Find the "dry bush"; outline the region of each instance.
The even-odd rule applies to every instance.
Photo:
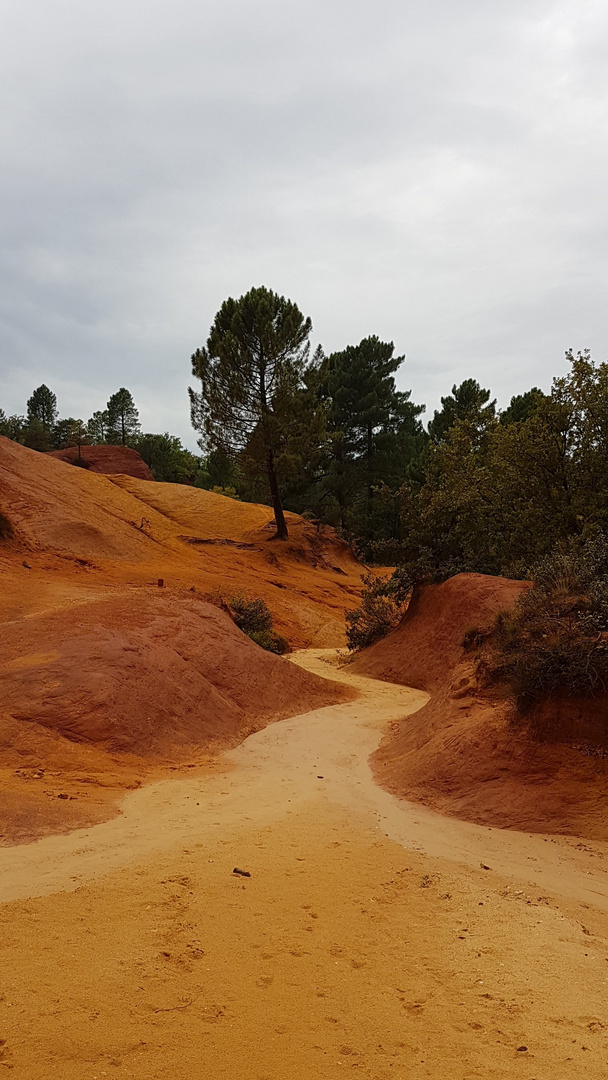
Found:
[[[358,650],[370,645],[387,634],[398,625],[407,607],[407,599],[403,599],[395,593],[391,579],[377,578],[372,574],[363,575],[364,587],[361,596],[361,602],[359,607],[346,613],[347,635],[348,650]]]

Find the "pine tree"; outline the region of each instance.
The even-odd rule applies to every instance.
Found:
[[[545,399],[546,395],[537,387],[533,387],[532,389],[522,394],[513,396],[508,407],[500,413],[499,419],[501,424],[521,423],[527,420],[536,410]]]
[[[50,435],[56,423],[58,414],[56,396],[44,383],[33,392],[27,403],[27,413],[28,421],[37,421],[41,426],[45,433]]]
[[[463,381],[459,386],[453,385],[451,395],[441,398],[442,409],[435,411],[433,418],[428,425],[428,433],[434,443],[442,443],[446,438],[448,433],[457,421],[466,421],[475,427],[480,436],[496,417],[496,400],[489,401],[490,391],[482,388],[476,380],[471,378]]]
[[[107,437],[109,428],[108,411],[107,410],[99,410],[93,413],[87,424],[87,428],[90,440],[95,444],[103,443],[107,441]]]
[[[332,458],[330,477],[344,526],[348,505],[363,495],[367,518],[371,516],[375,485],[381,482],[399,482],[424,443],[424,432],[418,418],[425,408],[410,402],[410,391],[397,391],[394,376],[404,360],[403,356],[394,356],[394,343],[381,341],[376,335],[363,339],[360,343],[333,354],[327,359],[324,389],[328,404],[328,425],[331,436]]]
[[[54,430],[54,438],[56,449],[62,449],[72,447],[77,447],[78,451],[78,460],[81,461],[81,446],[88,443],[90,441],[87,427],[81,419],[71,417],[58,421]]]
[[[230,298],[223,303],[215,318],[205,347],[197,350],[192,357],[192,372],[201,382],[201,391],[190,390],[191,412],[193,427],[202,433],[201,447],[210,451],[218,450],[231,457],[246,456],[248,467],[258,474],[266,474],[274,512],[278,539],[288,539],[288,531],[281,499],[277,463],[289,432],[295,396],[303,390],[312,326],[310,318],[305,318],[294,303],[263,287],[254,288],[237,300]]]
[[[130,391],[123,387],[110,397],[107,403],[107,429],[106,436],[109,441],[117,439],[125,446],[128,439],[138,434],[140,430],[139,414]]]

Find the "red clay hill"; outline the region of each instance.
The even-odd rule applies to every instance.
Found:
[[[342,645],[345,609],[356,605],[362,568],[336,535],[289,513],[290,542],[274,541],[269,507],[242,503],[203,490],[78,468],[0,437],[0,615],[3,645],[0,672],[0,842],[8,843],[106,818],[118,793],[165,768],[204,763],[220,747],[232,745],[270,721],[348,697],[351,693],[255,646],[210,599],[241,593],[264,598],[275,616],[275,627],[294,645]]]
[[[608,796],[605,762],[580,751],[566,740],[549,744],[530,739],[521,727],[512,725],[512,715],[505,697],[478,684],[476,656],[462,647],[465,634],[472,629],[489,630],[497,613],[513,605],[527,583],[475,574],[460,574],[439,585],[428,585],[417,590],[400,627],[356,658],[353,671],[427,690],[432,695],[426,707],[393,727],[371,759],[377,780],[394,794],[421,802],[438,811],[482,824],[530,831],[570,833],[595,838],[608,838]],[[563,709],[563,703],[555,702],[546,707]],[[596,702],[592,708],[605,708],[605,702]]]
[[[80,467],[92,472],[106,474],[125,474],[143,480],[153,480],[153,475],[149,468],[136,450],[126,446],[100,445],[89,446],[83,445],[79,449],[74,447],[48,452],[48,456],[75,466]]]

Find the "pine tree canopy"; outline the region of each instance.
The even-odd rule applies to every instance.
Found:
[[[48,435],[56,423],[58,413],[56,396],[44,383],[33,392],[27,403],[27,415],[29,421],[37,421]]]
[[[128,439],[136,435],[140,431],[139,414],[130,391],[123,387],[110,397],[107,404],[107,427],[106,436],[109,441],[120,440],[124,446]]]
[[[215,318],[205,347],[197,350],[192,357],[192,372],[201,382],[201,391],[190,390],[192,426],[202,434],[201,445],[209,451],[217,450],[232,456],[247,452],[248,459],[258,470],[266,472],[274,509],[278,536],[286,540],[287,530],[279,490],[276,459],[284,444],[290,425],[290,404],[304,388],[304,378],[310,350],[309,341],[312,325],[310,318],[305,318],[295,303],[262,286],[251,290],[237,300],[230,298],[223,303]]]
[[[453,385],[451,395],[441,398],[442,407],[441,411],[435,411],[433,419],[428,423],[428,433],[434,443],[441,443],[457,421],[467,421],[480,433],[496,418],[496,400],[490,401],[490,391],[482,388],[474,378],[464,380],[459,386]]]

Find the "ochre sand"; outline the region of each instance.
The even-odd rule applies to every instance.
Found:
[[[427,1078],[519,1077],[534,1080],[605,1077],[608,1064],[608,845],[552,836],[545,837],[463,823],[393,797],[375,785],[366,760],[389,723],[408,716],[428,700],[423,692],[372,680],[330,666],[333,654],[314,650],[296,654],[296,663],[359,688],[360,698],[273,724],[220,758],[211,773],[153,783],[125,796],[120,816],[97,826],[0,851],[1,942],[0,1069],[21,1080],[95,1080],[104,1076],[157,1080],[332,1078],[340,1076]],[[250,879],[233,875],[234,866],[251,872]]]

